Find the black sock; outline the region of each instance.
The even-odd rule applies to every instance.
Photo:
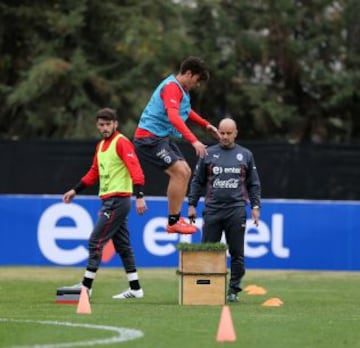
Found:
[[[131,289],[134,290],[138,290],[140,289],[140,285],[139,280],[132,280],[134,281],[130,281],[129,284]]]
[[[94,279],[92,279],[84,277],[82,283],[83,285],[89,289],[93,288],[92,287],[92,284]]]
[[[169,215],[168,218],[168,223],[170,226],[176,224],[178,221],[180,217],[180,214],[175,214],[173,215]]]
[[[82,283],[82,285],[90,289],[92,288],[92,285],[96,275],[97,269],[93,269],[87,268],[84,275]]]

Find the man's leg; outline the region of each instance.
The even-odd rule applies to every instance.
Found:
[[[182,160],[178,160],[169,168],[165,171],[169,176],[169,181],[167,190],[168,204],[168,209],[169,215],[174,215],[178,214],[181,210],[182,205],[185,198],[188,187],[188,185],[191,175],[191,170],[186,161]]]
[[[222,216],[221,213],[218,213],[214,211],[210,212],[206,210],[205,210],[203,214],[203,220],[204,222],[202,230],[202,243],[215,243],[220,242],[222,236],[223,228]]]
[[[112,239],[114,244],[114,248],[120,257],[126,273],[129,285],[129,288],[121,293],[113,296],[114,299],[141,298],[144,296],[143,290],[141,288],[137,271],[135,262],[135,258],[133,250],[130,241],[128,226],[128,214],[130,210],[130,199],[125,199],[119,202],[120,204],[118,208],[117,207],[119,224],[118,229],[114,235]]]
[[[180,217],[181,208],[186,195],[187,190],[189,181],[191,176],[191,170],[187,163],[183,160],[177,160],[172,166],[164,171],[169,175],[169,180],[167,192],[168,202],[168,220],[167,231],[170,233],[193,234],[197,230],[196,226],[186,222],[183,218]]]
[[[82,283],[86,288],[91,289],[94,280],[96,276],[97,271],[101,262],[102,254],[104,246],[112,237],[118,228],[119,221],[116,215],[114,200],[117,198],[111,198],[104,201],[99,216],[98,220],[90,236],[88,244],[88,249],[89,253],[88,262]]]
[[[240,207],[229,210],[224,216],[225,220],[225,234],[227,243],[229,247],[229,251],[231,259],[231,273],[228,292],[229,295],[236,294],[241,291],[241,281],[245,273],[244,258],[244,238],[246,223],[246,215],[245,208]]]
[[[169,138],[145,138],[135,139],[134,142],[137,154],[141,158],[147,161],[165,172],[169,177],[169,181],[167,189],[168,205],[168,224],[166,228],[169,233],[178,233],[189,234],[193,233],[197,230],[195,226],[185,222],[184,219],[180,218],[181,207],[187,192],[188,185],[191,175],[191,170],[176,143],[171,141]]]

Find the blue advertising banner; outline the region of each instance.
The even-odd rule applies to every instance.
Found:
[[[256,228],[251,219],[247,221],[245,245],[246,268],[252,269],[352,270],[360,270],[360,255],[359,251],[360,241],[360,202],[348,201],[309,201],[287,200],[263,200],[260,225]],[[88,237],[96,221],[101,202],[94,196],[78,196],[71,205],[62,203],[61,196],[51,195],[0,195],[0,241],[2,248],[0,255],[0,265],[28,265],[85,266],[87,258],[87,243]],[[200,231],[192,235],[169,234],[165,231],[167,206],[166,198],[147,197],[148,210],[144,216],[138,216],[133,208],[129,218],[129,229],[138,267],[178,267],[177,243],[181,242],[200,243],[202,219],[198,217],[196,224]],[[110,242],[105,248],[102,259],[102,267],[112,267],[122,265]],[[203,204],[202,200],[197,208],[200,217]],[[186,216],[186,203],[182,214]]]

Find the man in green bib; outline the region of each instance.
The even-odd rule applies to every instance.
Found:
[[[131,196],[134,191],[136,198],[136,207],[137,213],[142,214],[147,210],[143,195],[144,175],[132,143],[117,130],[118,124],[116,111],[109,108],[98,110],[96,118],[96,126],[103,139],[97,145],[92,164],[88,172],[81,178],[80,182],[62,196],[65,203],[70,203],[75,196],[85,188],[99,182],[99,196],[102,201],[102,206],[98,220],[90,236],[88,245],[89,251],[88,263],[81,283],[74,286],[79,288],[85,287],[91,296],[92,285],[101,262],[104,246],[111,239],[115,249],[122,260],[129,284],[129,288],[117,295],[113,295],[113,299],[143,298],[144,292],[140,285],[133,250],[130,244],[128,225],[128,216],[131,206]]]

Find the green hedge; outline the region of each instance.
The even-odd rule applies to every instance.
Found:
[[[199,243],[195,244],[189,243],[178,243],[176,247],[177,250],[188,251],[203,251],[201,250],[208,251],[218,251],[227,250],[227,245],[222,243]]]

